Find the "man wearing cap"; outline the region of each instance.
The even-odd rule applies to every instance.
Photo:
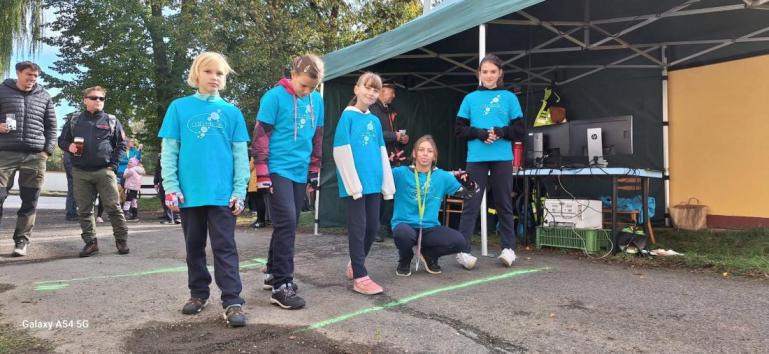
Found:
[[[370,111],[379,118],[382,128],[385,143],[388,154],[390,158],[390,164],[392,168],[397,167],[406,162],[405,148],[409,140],[406,130],[397,124],[396,120],[398,113],[392,108],[391,104],[396,96],[395,82],[390,81],[384,81],[378,101],[370,106]],[[393,212],[393,200],[383,200],[380,207],[380,221],[382,226],[388,235],[392,235],[390,227],[390,222]],[[377,235],[376,242],[383,242],[383,236]]]
[[[7,79],[0,86],[0,221],[2,217],[2,208],[17,171],[19,172],[19,190],[22,203],[17,213],[17,219],[13,238],[15,246],[12,255],[18,257],[27,255],[27,248],[36,217],[36,207],[46,168],[46,161],[53,153],[56,142],[56,120],[53,102],[50,95],[36,82],[41,70],[37,64],[25,60],[16,65],[17,80]]]

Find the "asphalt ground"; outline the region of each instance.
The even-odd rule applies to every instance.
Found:
[[[212,304],[196,317],[179,313],[188,296],[182,228],[174,225],[162,225],[152,216],[130,224],[129,255],[117,255],[108,223],[97,226],[101,254],[86,259],[76,257],[82,245],[77,223],[65,222],[61,210],[40,210],[27,257],[11,258],[14,209],[6,208],[0,231],[0,323],[50,343],[56,352],[273,352],[299,350],[305,352],[431,352],[450,353],[529,352],[766,352],[769,344],[766,331],[769,326],[769,282],[744,278],[724,278],[714,274],[666,269],[639,269],[559,252],[519,250],[519,261],[511,268],[505,268],[494,258],[480,257],[477,269],[465,271],[450,256],[442,259],[443,274],[433,275],[420,271],[407,278],[394,275],[397,253],[391,239],[374,246],[366,263],[371,277],[386,289],[383,295],[366,296],[355,293],[343,272],[348,259],[345,236],[298,234],[295,261],[299,294],[308,301],[305,310],[285,311],[269,303],[269,292],[261,289],[262,275],[259,270],[266,256],[271,230],[239,227],[237,234],[248,326],[237,329],[225,328],[216,284],[212,284]]]

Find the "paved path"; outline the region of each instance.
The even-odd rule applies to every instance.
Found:
[[[394,276],[395,249],[391,241],[375,245],[367,263],[371,276],[387,289],[384,295],[368,297],[354,293],[342,272],[347,261],[347,245],[344,236],[301,234],[297,238],[296,277],[308,305],[305,310],[287,311],[268,304],[268,292],[262,290],[259,269],[269,242],[269,230],[238,229],[237,233],[249,326],[241,330],[224,329],[220,307],[214,304],[197,316],[184,316],[178,311],[188,296],[181,228],[161,225],[152,220],[131,224],[130,255],[117,256],[107,226],[99,226],[101,255],[84,259],[75,257],[82,245],[76,225],[41,211],[28,258],[8,258],[11,248],[9,229],[2,227],[0,239],[0,321],[22,329],[33,323],[68,321],[75,327],[88,321],[88,328],[28,328],[30,334],[53,342],[59,352],[102,352],[156,350],[171,352],[259,352],[269,349],[259,343],[273,343],[277,348],[291,341],[300,341],[310,353],[319,340],[329,340],[337,351],[402,352],[406,351],[470,353],[507,352],[765,352],[769,346],[766,330],[769,326],[769,282],[747,279],[724,279],[715,275],[663,269],[634,269],[555,252],[520,252],[521,258],[513,268],[503,268],[492,258],[481,258],[478,270],[464,271],[450,258],[442,259],[443,274],[435,276],[420,272],[406,278]],[[212,298],[218,299],[218,290],[212,290]]]

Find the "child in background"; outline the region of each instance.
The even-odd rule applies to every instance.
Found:
[[[263,183],[259,183],[259,178],[256,173],[256,170],[253,157],[250,162],[250,172],[251,172],[248,186],[247,201],[248,206],[253,216],[256,216],[256,220],[250,226],[255,229],[266,227],[266,214],[267,208],[266,208],[264,195],[269,192],[269,187],[265,188]]]
[[[412,153],[413,165],[396,167],[392,171],[396,189],[394,205],[394,213],[391,224],[395,243],[399,253],[399,259],[395,274],[402,277],[411,275],[411,262],[414,255],[413,248],[417,247],[418,262],[423,264],[426,272],[438,275],[441,271],[438,261],[441,256],[460,252],[466,247],[466,241],[461,233],[445,226],[441,226],[438,220],[438,213],[444,197],[450,195],[469,200],[475,193],[478,186],[468,178],[466,173],[451,173],[435,167],[438,156],[437,145],[431,136],[426,135],[416,140]]]
[[[124,184],[126,192],[126,200],[123,205],[123,209],[127,220],[138,220],[138,197],[141,189],[142,177],[145,173],[144,169],[137,158],[133,157],[128,162],[127,168],[126,168],[123,175]]]
[[[353,280],[353,290],[362,294],[371,295],[383,292],[383,288],[370,278],[365,267],[365,260],[377,235],[379,227],[379,211],[381,198],[387,200],[392,199],[395,192],[392,173],[379,119],[369,111],[369,106],[377,101],[382,85],[381,77],[373,73],[367,72],[360,76],[354,88],[355,96],[343,113],[336,128],[333,152],[338,175],[340,197],[346,200],[347,208],[347,220],[350,261],[347,266],[346,273],[347,278]]]
[[[187,83],[197,90],[196,94],[174,100],[168,108],[158,135],[162,140],[161,163],[166,205],[174,212],[180,212],[185,243],[190,298],[182,309],[182,313],[189,315],[197,314],[205,308],[209,301],[211,276],[207,268],[206,243],[210,240],[214,263],[214,277],[221,291],[221,300],[227,325],[234,327],[246,326],[246,317],[241,308],[245,301],[240,296],[242,285],[239,273],[239,261],[235,235],[236,216],[243,211],[247,184],[249,178],[248,155],[248,135],[243,115],[237,107],[221,98],[218,93],[226,86],[226,77],[232,70],[224,57],[220,53],[204,52],[195,58],[189,71]]]
[[[262,96],[253,135],[252,150],[257,178],[257,188],[271,190],[269,212],[273,229],[269,250],[263,289],[272,291],[270,302],[284,309],[298,309],[305,306],[305,300],[296,294],[296,284],[294,280],[294,262],[296,230],[308,180],[313,189],[317,187],[321,159],[324,115],[323,99],[315,89],[322,80],[324,69],[323,62],[316,55],[306,54],[293,59],[290,79],[285,78]]]

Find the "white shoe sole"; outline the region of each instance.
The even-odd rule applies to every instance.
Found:
[[[271,297],[270,300],[271,304],[274,304],[284,309],[288,309],[291,310],[303,308],[304,306],[297,307],[293,307],[287,306],[283,304],[279,301]]]
[[[503,257],[498,257],[498,258],[502,263],[504,265],[507,267],[511,267],[515,261],[515,260],[508,262],[508,260]]]

